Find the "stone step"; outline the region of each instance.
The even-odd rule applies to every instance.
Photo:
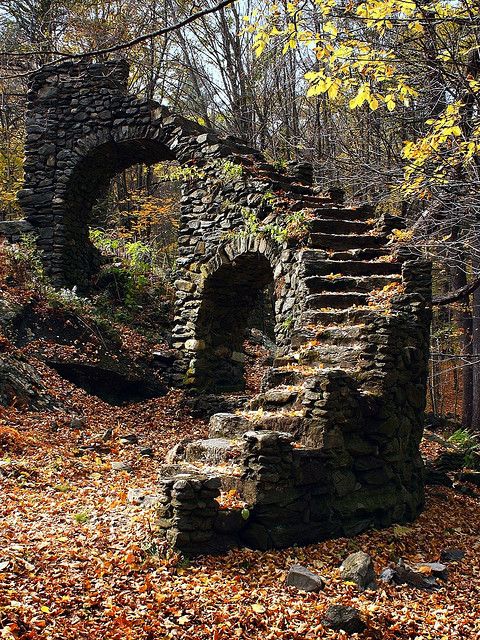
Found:
[[[238,440],[223,438],[208,438],[194,441],[186,444],[184,458],[186,462],[194,463],[199,462],[207,464],[216,465],[223,463],[232,463],[242,455],[244,447],[243,442]]]
[[[358,324],[363,322],[368,314],[372,312],[368,309],[364,309],[348,308],[347,309],[315,310],[312,309],[304,311],[302,315],[302,323],[314,325],[323,325],[351,323]]]
[[[292,436],[300,438],[302,434],[305,417],[300,411],[296,412],[280,411],[246,410],[242,413],[249,421],[252,426],[251,431],[278,431],[291,434]]]
[[[369,207],[361,207],[357,208],[351,207],[333,207],[328,205],[320,208],[311,208],[309,212],[319,219],[328,219],[358,221],[364,221],[372,219],[374,216],[374,210]]]
[[[304,251],[302,258],[304,265],[304,272],[306,277],[315,276],[326,276],[330,274],[340,274],[348,276],[390,275],[397,274],[401,274],[401,264],[397,263],[365,260],[367,261],[352,260],[348,261],[334,260],[319,260],[315,255],[314,251],[309,252]]]
[[[262,408],[268,410],[278,407],[284,407],[287,405],[292,406],[298,399],[300,389],[296,388],[279,386],[257,395],[248,403],[248,408],[253,409]]]
[[[209,429],[208,433],[209,437],[215,439],[219,438],[236,439],[241,438],[244,433],[252,429],[248,420],[243,416],[239,414],[227,413],[218,413],[211,416],[209,423]]]
[[[360,293],[366,293],[377,289],[381,289],[390,284],[401,280],[400,276],[390,275],[347,276],[336,274],[330,274],[327,276],[312,276],[305,279],[305,284],[310,294],[325,292],[349,292],[354,291]]]
[[[340,220],[333,218],[314,218],[309,223],[309,228],[312,233],[324,233],[347,234],[361,234],[366,233],[372,230],[373,225],[363,221]]]
[[[327,202],[331,207],[333,203],[331,196],[327,195],[323,195],[315,194],[313,195],[306,195],[301,199],[308,202],[319,203],[323,206]]]
[[[262,390],[265,391],[276,388],[279,386],[296,386],[301,387],[308,376],[313,374],[311,370],[300,367],[297,360],[292,359],[283,358],[281,359],[275,359],[279,362],[274,361],[274,365],[270,368],[262,381]]]
[[[315,328],[310,329],[304,328],[293,333],[291,339],[292,348],[296,349],[302,345],[314,341],[318,341],[323,343],[327,343],[331,345],[347,345],[354,341],[361,341],[365,331],[365,325],[361,324],[345,325],[334,325],[329,327]]]
[[[308,240],[308,246],[315,248],[328,249],[341,249],[370,248],[380,248],[385,244],[386,240],[385,236],[375,235],[347,235],[320,233],[310,233]]]
[[[309,295],[306,299],[306,307],[309,309],[344,309],[356,306],[363,306],[367,304],[367,294],[363,293],[349,293],[333,292],[331,293],[325,293]]]
[[[301,354],[300,363],[320,363],[326,366],[336,368],[350,368],[354,367],[360,355],[364,350],[365,345],[360,342],[347,345],[322,344],[310,348]]]
[[[219,477],[221,482],[221,490],[229,491],[235,488],[240,494],[243,486],[242,477],[243,469],[241,465],[230,464],[226,466],[223,464],[218,465],[212,464],[208,464],[198,461],[194,463],[188,463],[183,460],[178,462],[166,463],[160,464],[158,471],[160,479],[184,474],[189,477],[195,477],[196,475],[205,476],[205,475]]]
[[[330,250],[327,255],[327,259],[342,261],[376,261],[380,258],[390,255],[391,251],[387,248],[359,248],[355,249],[338,250],[336,251]],[[326,250],[315,249],[311,250],[324,251]]]

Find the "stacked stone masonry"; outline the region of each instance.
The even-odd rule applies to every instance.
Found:
[[[352,535],[365,529],[414,519],[423,506],[423,467],[419,449],[423,426],[430,322],[431,281],[429,264],[393,247],[389,237],[402,221],[392,216],[376,217],[372,208],[344,206],[340,194],[323,195],[312,184],[311,169],[304,163],[277,170],[240,140],[221,136],[154,103],[127,94],[128,67],[120,61],[102,64],[70,63],[43,69],[30,80],[24,189],[18,194],[28,223],[35,229],[48,273],[57,285],[85,288],[100,262],[87,236],[94,203],[104,195],[113,175],[134,164],[174,160],[190,170],[182,189],[175,324],[172,345],[180,354],[171,371],[174,383],[212,394],[243,388],[243,340],[250,312],[268,286],[274,292],[276,359],[264,378],[262,392],[238,413],[213,415],[210,425],[211,439],[178,445],[160,470],[161,482],[159,524],[169,542],[188,554],[221,551],[240,544],[263,548],[310,543],[331,536]],[[220,490],[236,488],[247,509],[220,509],[217,499]]]

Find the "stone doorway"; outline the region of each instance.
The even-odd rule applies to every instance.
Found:
[[[269,331],[274,317],[273,270],[267,258],[259,253],[249,252],[235,258],[232,262],[221,266],[205,280],[202,302],[197,321],[196,340],[197,355],[194,365],[195,387],[217,393],[243,391],[245,387],[245,356],[243,346],[248,330],[255,328],[260,331]]]

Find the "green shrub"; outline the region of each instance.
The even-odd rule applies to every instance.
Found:
[[[465,466],[476,469],[480,467],[480,448],[479,435],[473,433],[467,429],[457,429],[448,439],[448,441],[457,446],[465,455]]]

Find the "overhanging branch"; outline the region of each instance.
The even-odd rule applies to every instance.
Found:
[[[182,28],[200,18],[223,9],[237,1],[238,0],[223,0],[214,6],[196,12],[174,24],[136,37],[128,41],[124,42],[108,47],[81,53],[57,52],[59,57],[38,68],[37,71],[47,66],[53,65],[70,60],[75,60],[108,54],[127,49],[141,43],[167,34],[171,32]],[[29,57],[41,55],[45,55],[45,52],[39,51],[23,52],[0,52],[0,57]],[[17,74],[1,79],[16,78],[28,75],[32,72]]]
[[[449,293],[444,296],[437,297],[433,298],[432,303],[433,305],[438,306],[444,305],[459,301],[469,296],[480,287],[480,277],[474,280],[470,283],[461,288]]]

